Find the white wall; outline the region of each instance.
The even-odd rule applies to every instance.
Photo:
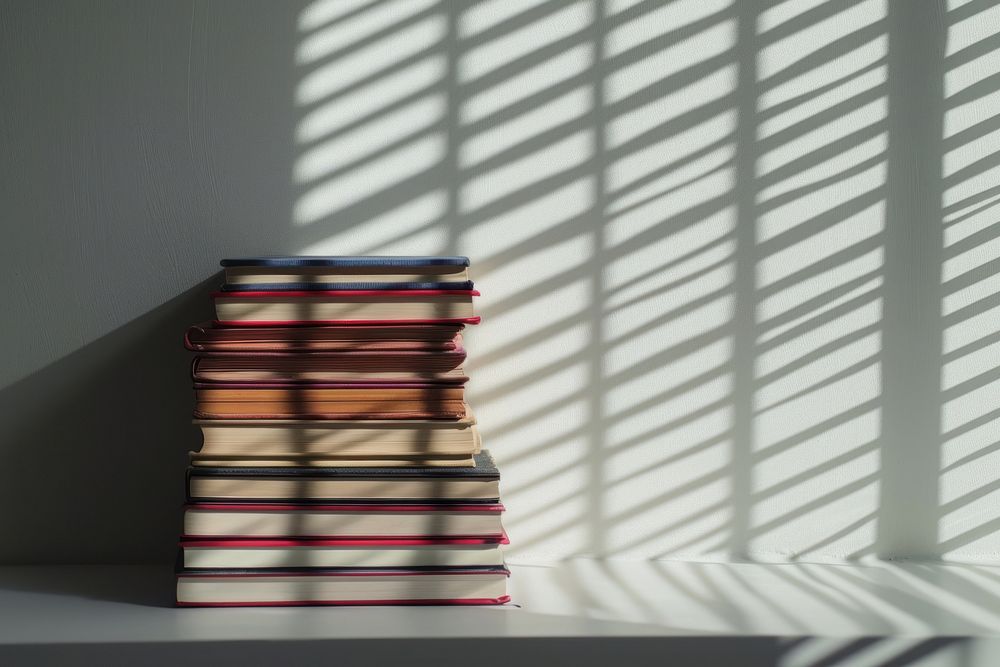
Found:
[[[8,100],[0,124],[8,152],[0,167],[4,205],[5,342],[0,399],[0,499],[27,511],[0,515],[4,560],[146,559],[170,557],[186,451],[198,441],[185,419],[190,402],[179,336],[186,323],[203,315],[217,258],[250,253],[468,254],[485,322],[469,334],[471,395],[487,444],[502,466],[513,559],[580,555],[835,560],[868,555],[990,560],[1000,551],[997,271],[994,224],[1000,205],[996,100],[1000,76],[1000,7],[978,2],[624,0],[456,2],[321,0],[311,3],[112,3],[0,9],[0,82]]]

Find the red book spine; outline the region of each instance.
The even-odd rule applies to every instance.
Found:
[[[494,536],[443,537],[439,538],[422,536],[404,537],[330,538],[319,539],[315,538],[292,539],[286,538],[220,538],[182,537],[180,547],[270,548],[325,547],[376,547],[399,546],[454,546],[503,545],[510,543],[506,533]]]
[[[319,511],[324,512],[335,511],[375,513],[384,512],[450,512],[499,513],[505,509],[501,503],[464,504],[446,505],[422,504],[399,504],[395,505],[379,504],[352,504],[348,503],[317,505],[309,504],[258,503],[254,504],[224,503],[191,503],[184,506],[184,510],[221,511]]]
[[[457,599],[449,600],[367,600],[345,601],[294,601],[240,602],[196,603],[176,601],[176,606],[181,607],[282,607],[301,606],[413,606],[462,605],[499,605],[507,603],[511,600],[509,594],[496,598]]]
[[[305,297],[319,298],[330,297],[342,298],[361,297],[403,297],[426,296],[480,296],[480,292],[476,290],[317,290],[315,291],[242,291],[232,292],[216,291],[211,293],[212,298],[266,298]]]
[[[288,320],[254,321],[216,320],[212,321],[216,326],[231,327],[277,327],[300,326],[352,326],[406,324],[432,325],[437,324],[467,324],[472,325],[481,323],[480,315],[466,318],[415,319],[371,320]]]

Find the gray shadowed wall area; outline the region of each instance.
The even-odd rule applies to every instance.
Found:
[[[485,322],[468,334],[470,399],[503,473],[512,561],[578,556],[838,561],[869,556],[993,560],[1000,551],[1000,331],[997,224],[1000,207],[1000,5],[989,1],[788,0],[784,2],[707,0],[520,1],[322,0],[314,2],[193,2],[0,3],[0,128],[5,280],[0,381],[0,503],[16,510],[0,513],[0,561],[170,561],[178,528],[186,451],[197,446],[182,330],[211,314],[207,298],[221,257],[248,254],[468,254]]]

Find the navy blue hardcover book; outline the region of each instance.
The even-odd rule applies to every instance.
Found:
[[[305,283],[298,282],[292,283],[226,283],[222,285],[222,291],[327,291],[350,290],[356,291],[371,290],[474,290],[474,281],[446,281],[444,282],[367,282]]]
[[[282,256],[223,259],[220,264],[226,268],[226,279],[221,291],[234,292],[263,291],[416,290],[474,290],[474,285],[466,272],[469,262],[467,256]]]
[[[222,267],[320,267],[343,268],[408,268],[430,266],[444,266],[465,267],[469,266],[469,258],[462,256],[261,256],[244,258],[223,259],[220,263]]]

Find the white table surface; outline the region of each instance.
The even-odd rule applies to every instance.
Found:
[[[754,564],[579,560],[556,563],[512,563],[511,589],[516,607],[418,607],[181,609],[171,607],[172,574],[168,566],[45,566],[0,568],[0,664],[105,664],[118,661],[166,664],[203,659],[214,664],[269,664],[285,655],[307,663],[335,651],[342,664],[379,664],[389,655],[405,655],[407,664],[521,664],[553,654],[584,664],[606,664],[609,652],[634,664],[664,664],[663,655],[671,655],[670,664],[706,664],[705,657],[742,656],[735,664],[816,665],[879,665],[891,659],[902,665],[1000,665],[1000,566],[911,563],[821,564]]]

